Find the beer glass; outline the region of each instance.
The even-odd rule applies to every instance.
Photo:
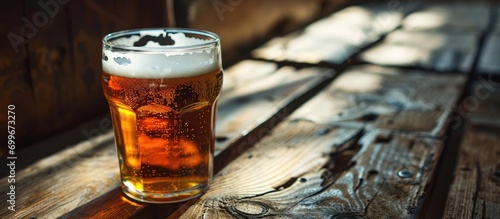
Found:
[[[103,38],[102,57],[102,83],[104,94],[109,104],[113,125],[121,175],[122,189],[125,195],[135,200],[150,203],[166,203],[182,201],[199,196],[207,189],[213,173],[213,154],[215,138],[214,127],[216,104],[222,85],[222,75],[220,41],[216,34],[200,30],[163,28],[165,29],[149,29],[129,30],[108,34]]]

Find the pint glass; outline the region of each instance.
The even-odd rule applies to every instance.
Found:
[[[113,125],[121,175],[122,189],[125,195],[135,200],[151,203],[165,203],[182,201],[198,196],[207,189],[213,173],[214,127],[216,104],[222,85],[222,75],[220,43],[217,35],[206,31],[183,29],[142,29],[117,32],[109,34],[103,38],[102,61],[102,83],[104,94],[109,104]]]

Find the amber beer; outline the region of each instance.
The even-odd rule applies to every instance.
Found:
[[[171,45],[156,45],[149,52],[147,44],[136,51],[113,50],[114,45],[105,39],[112,46],[108,51],[103,47],[103,66],[102,83],[105,96],[109,103],[120,167],[123,192],[129,197],[143,202],[162,203],[181,201],[197,196],[206,190],[213,173],[214,127],[216,104],[222,85],[222,71],[220,63],[220,50],[217,36],[203,31],[201,35],[209,40],[193,40],[181,31],[187,31],[193,36],[192,30],[157,30],[168,35],[168,31],[173,32],[171,38],[178,41],[181,46]],[[116,41],[132,46],[133,37]],[[196,51],[198,44],[202,44],[200,51]],[[186,53],[181,50],[191,48]],[[151,33],[152,37],[159,34]]]

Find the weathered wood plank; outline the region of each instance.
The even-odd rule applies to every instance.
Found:
[[[119,171],[117,167],[116,154],[111,146],[113,139],[112,132],[108,134],[96,137],[89,141],[85,141],[75,146],[62,151],[55,155],[47,158],[23,170],[16,170],[15,187],[16,194],[15,205],[16,212],[9,211],[6,206],[6,196],[1,197],[1,204],[0,215],[7,218],[54,218],[60,216],[65,212],[69,211],[107,192],[113,188],[119,186]],[[1,187],[8,188],[7,177],[4,177],[0,183]]]
[[[362,109],[376,109],[371,114],[390,111],[390,103],[398,103],[398,115],[412,110],[424,112],[432,110],[451,109],[459,95],[465,80],[464,76],[425,74],[414,72],[401,72],[395,69],[364,66],[351,69],[341,75],[327,88],[296,111],[262,140],[231,163],[216,176],[210,190],[185,212],[180,209],[169,218],[244,218],[265,217],[288,218],[314,218],[346,216],[364,218],[401,218],[417,216],[421,207],[443,147],[442,143],[431,138],[414,137],[420,132],[418,125],[411,125],[420,120],[427,121],[425,116],[402,120],[400,124],[410,126],[416,130],[407,130],[410,134],[394,133],[403,129],[399,128],[383,130],[369,125],[369,121],[353,119],[354,124],[335,122],[339,112],[349,115],[347,111],[357,111],[346,106],[362,106]],[[429,84],[414,83],[425,78]],[[441,112],[440,117],[447,117],[446,113]],[[352,100],[365,100],[361,103],[357,103]],[[359,132],[365,127],[366,132]]]
[[[360,59],[365,62],[389,66],[418,67],[432,70],[443,71],[459,71],[467,74],[471,69],[477,53],[480,33],[460,33],[432,32],[423,32],[402,30],[398,30],[390,34],[380,43],[360,54]]]
[[[425,196],[425,190],[442,148],[441,144],[425,139],[419,139],[414,137],[375,132],[364,133],[362,139],[357,139],[360,129],[330,127],[307,121],[288,120],[277,127],[271,134],[230,164],[217,175],[209,191],[194,205],[185,212],[178,211],[169,218],[254,218],[264,217],[281,218],[316,218],[349,216],[355,218],[404,218],[417,214],[421,204],[420,200]],[[409,171],[402,173],[412,175],[407,178],[397,177],[400,171]]]
[[[297,70],[292,67],[283,67],[270,73],[274,65],[266,62],[251,61],[247,61],[236,65],[226,71],[225,78],[239,78],[234,87],[230,82],[223,90],[221,96],[218,101],[218,115],[216,125],[217,140],[215,155],[224,149],[230,144],[255,128],[264,121],[269,120],[272,116],[277,114],[282,110],[290,110],[285,108],[294,100],[299,98],[309,91],[330,79],[333,77],[333,72],[327,69],[313,68],[308,68]],[[254,75],[251,76],[241,77],[241,75]],[[261,75],[268,76],[263,78]]]
[[[488,3],[484,2],[476,3],[478,2],[447,2],[445,3],[427,3],[421,7],[418,11],[412,13],[405,18],[402,24],[402,29],[417,31],[432,31],[461,32],[470,32],[477,33],[486,30],[489,21],[490,11],[490,7]]]
[[[20,217],[52,218],[62,216],[69,218],[86,218],[92,216],[102,218],[123,218],[140,215],[146,212],[168,214],[168,208],[178,209],[180,205],[171,205],[162,210],[154,205],[144,205],[129,201],[123,198],[109,202],[117,197],[122,197],[119,187],[120,180],[113,140],[113,135],[110,131],[106,133],[89,139],[38,162],[23,170],[17,170],[16,177],[16,210],[15,214],[8,211],[6,205],[6,195],[0,198],[1,204],[0,215]],[[244,63],[247,67],[243,68],[239,65],[226,71],[227,78],[231,78],[233,74],[246,74],[250,68],[256,74],[244,80],[230,82],[222,98],[218,108],[228,108],[224,113],[219,113],[218,118],[219,128],[216,132],[228,131],[215,135],[228,137],[225,147],[229,147],[233,140],[242,136],[234,134],[225,135],[234,132],[248,131],[271,118],[273,113],[278,113],[296,100],[302,98],[311,90],[316,89],[334,75],[331,70],[312,68],[297,70],[285,66],[277,71],[274,64],[248,61]],[[247,100],[238,102],[239,106],[232,111],[225,105],[236,104],[232,100],[239,98]],[[8,189],[7,178],[2,178],[0,182],[0,187]],[[252,109],[259,113],[248,113],[247,109]],[[109,119],[105,117],[104,122],[110,123]],[[246,126],[239,127],[233,124],[242,124]],[[242,148],[233,148],[236,152]],[[219,146],[218,151],[225,149]],[[215,159],[230,159],[228,157]],[[262,67],[263,70],[254,70]]]
[[[295,32],[282,37],[277,37],[252,52],[252,55],[257,58],[279,61],[286,61],[315,64],[320,63],[342,64],[361,49],[377,40],[384,34],[396,28],[400,23],[404,14],[414,6],[407,2],[403,2],[395,7],[388,4],[370,4],[359,6],[351,6],[313,23],[301,31]]]
[[[464,122],[464,133],[461,137],[461,141],[456,143],[458,152],[451,155],[456,157],[456,161],[448,172],[452,172],[449,189],[445,196],[443,218],[497,218],[500,214],[500,187],[497,180],[500,178],[495,175],[495,171],[498,171],[498,156],[500,153],[500,132],[498,132],[500,125],[500,86],[487,78],[479,75],[471,88],[471,92],[461,103],[457,111],[467,120]]]
[[[450,189],[446,206],[444,218],[498,218],[500,214],[500,173],[498,161],[500,154],[500,135],[498,131],[500,127],[498,126],[489,131],[484,130],[479,127],[468,124],[465,131],[465,136],[462,143],[455,172],[454,181]]]
[[[439,137],[445,132],[447,120],[464,88],[466,77],[459,75],[449,75],[435,74],[431,72],[404,70],[393,68],[386,68],[367,65],[348,69],[344,72],[323,92],[315,96],[310,103],[300,108],[291,117],[295,119],[304,119],[313,121],[319,124],[329,124],[342,125],[348,127],[364,127],[368,129],[380,129],[412,133],[423,136]],[[323,110],[318,110],[319,106]]]

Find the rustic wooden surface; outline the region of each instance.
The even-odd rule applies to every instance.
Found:
[[[360,55],[360,59],[365,62],[382,65],[391,66],[416,67],[441,71],[459,71],[465,73],[471,71],[474,60],[477,53],[480,34],[479,32],[460,33],[438,32],[420,32],[403,30],[399,30],[389,34],[382,42],[364,52]]]
[[[16,206],[17,211],[13,214],[6,208],[6,196],[2,196],[0,200],[0,215],[19,218],[33,217],[38,218],[52,218],[62,216],[69,218],[85,218],[89,216],[98,216],[102,218],[124,218],[159,211],[162,215],[167,213],[154,205],[144,205],[135,203],[124,198],[115,199],[122,196],[121,190],[117,189],[120,185],[117,157],[114,147],[113,134],[108,131],[96,137],[89,139],[38,162],[21,171],[16,174],[16,189],[17,193]],[[283,118],[293,107],[295,99],[306,98],[309,93],[319,88],[333,76],[332,70],[309,68],[298,70],[286,66],[279,69],[273,64],[260,61],[244,61],[233,69],[229,68],[224,75],[227,82],[223,91],[231,95],[223,95],[219,104],[219,109],[227,108],[218,112],[218,123],[217,136],[225,136],[227,143],[218,143],[217,154],[226,149],[233,152],[217,156],[217,160],[229,160],[234,159],[233,154],[240,154],[244,148],[230,144],[237,139],[244,139],[241,132],[250,132],[261,124],[267,124],[268,131],[279,122],[265,123],[272,118],[272,114],[282,113]],[[1,178],[0,187],[8,188],[7,178]],[[232,74],[248,74],[250,68],[254,74],[244,78]],[[249,109],[255,110],[258,106],[258,113],[249,113]],[[228,107],[228,105],[238,104],[238,107]],[[178,209],[177,204],[169,209]],[[246,101],[232,101],[239,98]],[[107,211],[108,207],[117,211]]]
[[[13,218],[202,218],[425,218],[434,212],[429,204],[435,193],[448,194],[444,218],[499,218],[498,155],[500,119],[500,96],[492,70],[469,76],[476,83],[468,89],[466,75],[460,74],[391,68],[366,65],[351,67],[337,77],[330,86],[316,94],[334,75],[332,70],[313,68],[298,69],[273,63],[247,60],[227,69],[224,76],[224,92],[219,101],[215,168],[218,173],[209,192],[197,200],[167,205],[140,204],[122,197],[112,133],[108,132],[71,146],[24,169],[16,169],[16,215],[8,212],[5,195],[0,197],[0,217]],[[85,81],[92,90],[91,72],[99,68],[92,58],[101,50],[88,41],[99,40],[94,34],[128,26],[118,18],[125,17],[124,6],[114,1],[97,5],[91,0],[68,4],[58,16],[64,17],[41,31],[39,37],[46,37],[54,33],[52,25],[62,28],[68,36],[60,50],[52,51],[54,44],[42,45],[39,53],[52,55],[47,57],[36,57],[30,53],[31,43],[44,42],[39,39],[23,46],[19,54],[2,53],[0,85],[18,85],[24,89],[6,87],[7,99],[1,98],[2,104],[15,104],[34,111],[38,95],[33,89],[32,74],[50,66],[43,64],[64,60],[61,54],[71,53],[70,59],[79,69],[71,69],[76,75],[66,75],[64,63],[49,71],[59,72],[56,82],[65,78]],[[450,66],[464,72],[463,66],[472,67],[464,58],[469,53],[476,57],[475,48],[467,45],[477,45],[483,30],[484,6],[470,6],[471,16],[463,14],[468,5],[452,6],[449,12],[440,13],[444,8],[434,4],[403,23],[403,30],[394,32],[385,38],[392,44],[408,47],[436,48],[428,62],[400,66],[447,70]],[[462,124],[466,124],[462,142],[446,141],[446,148],[461,146],[453,182],[448,193],[437,190],[435,181],[441,179],[436,169],[444,165],[442,156],[448,125],[456,135]],[[340,28],[340,24],[331,21],[333,15],[293,34],[315,33],[328,34],[324,27],[330,25]],[[435,26],[418,26],[414,18],[437,15],[448,17],[448,21]],[[2,23],[0,27],[20,31],[19,10],[0,14],[12,22]],[[345,17],[351,26],[356,26],[356,18],[362,19],[373,16],[358,8],[353,10],[363,16]],[[78,98],[84,94],[81,84],[59,99]],[[12,7],[36,13],[36,4],[8,3]],[[103,20],[100,26],[67,22],[82,17],[97,22]],[[482,57],[497,57],[486,40],[481,53],[493,54]],[[392,56],[412,55],[411,50],[404,49]],[[362,41],[332,33],[336,39]],[[149,15],[147,21],[155,22],[164,18]],[[7,178],[0,180],[0,188],[8,188]],[[27,98],[27,102],[15,102],[18,94]],[[119,12],[110,15],[105,13],[111,7]],[[139,15],[130,15],[130,19],[139,23]],[[37,120],[36,111],[26,117]],[[288,60],[296,66],[305,66],[294,60]],[[57,109],[64,112],[72,106],[64,106]],[[238,7],[234,9],[230,16],[237,16]],[[460,105],[456,104],[467,87]],[[487,29],[488,36],[498,34]],[[386,11],[388,3],[378,9]],[[1,48],[12,48],[3,42]]]
[[[500,188],[499,184],[500,178],[500,172],[498,164],[498,158],[500,154],[500,137],[498,133],[499,126],[495,127],[488,131],[488,130],[468,124],[465,131],[465,136],[462,142],[457,166],[454,173],[455,177],[449,195],[446,206],[444,218],[498,218],[500,214]]]
[[[184,213],[184,209],[175,212],[170,218],[244,218],[261,217],[294,218],[347,217],[362,218],[409,218],[418,216],[443,146],[436,136],[431,135],[427,138],[415,137],[420,133],[419,121],[430,122],[433,130],[436,118],[408,116],[394,127],[383,129],[367,125],[370,121],[355,118],[371,117],[377,119],[376,113],[391,111],[386,102],[393,103],[402,100],[398,114],[402,114],[414,107],[419,110],[444,110],[439,115],[446,120],[464,86],[465,77],[458,75],[444,75],[425,72],[402,72],[396,69],[367,66],[351,68],[340,75],[331,85],[304,104],[266,137],[231,163],[217,175],[210,190]],[[358,111],[345,106],[352,99],[366,100],[349,106],[365,105],[363,109],[379,109],[375,112],[358,115],[352,119],[355,123],[336,122],[340,111],[342,116],[353,117],[347,113]],[[413,83],[426,78],[431,84]],[[432,107],[424,107],[422,103],[443,105]],[[408,171],[412,175],[407,178],[398,177]],[[440,130],[445,129],[445,122],[436,128]],[[404,91],[403,87],[414,91]],[[419,115],[433,114],[428,112]],[[415,129],[405,129],[411,126]]]
[[[403,16],[407,11],[411,10],[414,6],[410,4],[402,4],[397,7],[390,7],[385,4],[369,4],[361,6],[351,6],[313,23],[303,30],[292,33],[282,37],[277,37],[252,52],[252,55],[257,58],[270,60],[317,64],[320,63],[329,63],[339,65],[345,62],[353,55],[363,48],[381,38],[381,36],[399,26]]]
[[[479,82],[475,84],[474,89],[482,89],[483,99],[479,99],[477,109],[471,112],[470,117],[466,125],[465,131],[465,135],[462,141],[454,173],[454,180],[449,192],[445,212],[444,218],[498,218],[500,214],[500,167],[498,161],[500,154],[500,135],[498,130],[500,129],[500,87],[492,84],[480,84]]]
[[[337,78],[333,84],[302,106],[256,145],[242,154],[219,173],[215,178],[210,190],[185,212],[183,208],[169,218],[254,218],[262,217],[293,218],[351,217],[356,218],[410,218],[418,215],[443,146],[440,142],[433,138],[418,138],[415,133],[405,134],[399,133],[395,130],[368,129],[330,122],[324,119],[328,117],[337,117],[338,111],[324,105],[331,102],[332,89],[342,93],[341,88],[351,88],[352,93],[366,89],[376,94],[378,90],[366,85],[378,74],[352,70]],[[450,83],[451,77],[440,79],[441,75],[426,74],[427,78],[442,84]],[[342,77],[356,74],[363,77],[358,80],[367,83],[357,83]],[[398,74],[386,69],[390,74],[387,78],[405,77]],[[320,119],[311,119],[312,114],[324,116]],[[464,80],[457,80],[458,83],[449,87],[457,87]],[[440,100],[450,98],[442,95]],[[391,89],[391,85],[386,85],[387,89]],[[419,92],[429,88],[420,88]],[[411,77],[417,74],[406,74]]]
[[[254,129],[264,121],[271,119],[275,115],[281,116],[274,125],[288,113],[291,109],[286,109],[295,99],[299,99],[309,91],[327,81],[333,77],[333,70],[314,68],[306,68],[298,70],[292,67],[283,67],[278,70],[275,64],[267,62],[247,60],[239,63],[225,71],[224,85],[222,93],[218,101],[218,115],[216,124],[217,142],[215,150],[215,154],[219,153],[229,145]]]
[[[459,75],[445,75],[428,72],[412,70],[405,70],[394,68],[387,68],[370,65],[349,68],[340,75],[326,91],[319,94],[307,105],[299,109],[292,117],[303,118],[322,124],[333,124],[354,127],[365,127],[369,129],[380,129],[411,133],[423,136],[438,137],[442,135],[446,128],[447,119],[450,115],[454,106],[462,93],[465,85],[466,77]],[[319,112],[318,107],[329,110]]]

